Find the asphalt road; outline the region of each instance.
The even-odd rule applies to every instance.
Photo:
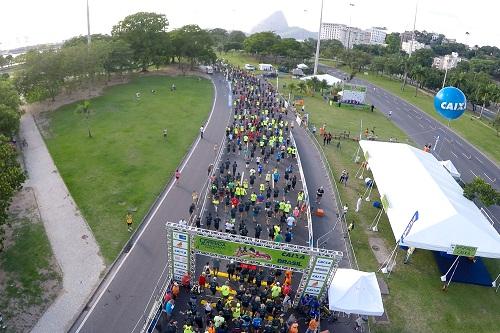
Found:
[[[388,112],[392,110],[391,121],[407,134],[414,142],[422,147],[426,144],[432,144],[433,148],[432,153],[440,160],[451,160],[461,175],[462,180],[466,182],[473,180],[476,175],[492,185],[495,189],[500,190],[500,170],[497,164],[449,128],[428,115],[416,107],[385,90],[361,79],[355,78],[350,82],[368,86],[367,103],[372,105],[388,116]],[[500,206],[496,205],[484,209],[494,222],[495,229],[500,232]],[[347,74],[335,68],[320,65],[319,69],[338,77],[345,77]],[[500,149],[498,142],[491,142]],[[439,135],[439,140],[436,146],[435,143]]]

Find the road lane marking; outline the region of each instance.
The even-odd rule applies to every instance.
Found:
[[[458,157],[454,152],[450,150],[451,154],[453,154],[457,159]]]
[[[475,155],[474,158],[482,164],[484,165],[484,162],[477,157]]]
[[[491,179],[487,174],[483,172],[483,173],[493,184],[496,180],[496,177],[495,179]]]
[[[469,160],[471,159],[472,155],[468,156],[464,153],[461,154]]]
[[[478,177],[472,170],[468,170],[477,178]]]
[[[420,123],[417,124],[422,128],[424,128],[424,126]]]

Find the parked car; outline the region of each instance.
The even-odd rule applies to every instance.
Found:
[[[249,64],[245,64],[244,68],[249,71],[254,71],[256,69],[254,65]]]
[[[263,74],[264,77],[269,78],[276,78],[278,76],[277,72],[273,71],[269,72],[267,72]]]

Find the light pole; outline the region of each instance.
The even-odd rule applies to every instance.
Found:
[[[442,88],[446,87],[445,86],[447,75],[450,59],[451,58],[444,56],[446,57],[445,68],[445,73],[442,85]]]
[[[348,35],[347,48],[349,51],[350,47],[350,37],[351,33],[352,17],[352,9],[350,9],[349,24],[348,31]],[[352,3],[349,3],[350,8],[356,6]]]
[[[90,23],[89,2],[89,0],[87,0],[86,3],[87,24],[87,67],[89,71],[88,76],[89,74],[88,81],[88,96],[90,99],[91,95],[91,88],[90,67],[90,50],[91,44]]]
[[[320,49],[320,43],[322,24],[322,18],[323,10],[324,0],[321,0],[320,22],[319,27],[317,41],[315,59],[313,75],[316,75],[318,66]]]

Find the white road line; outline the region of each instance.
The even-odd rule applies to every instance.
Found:
[[[435,129],[437,128],[431,125],[428,126],[433,130],[437,130]]]
[[[468,170],[476,177],[478,177],[472,170]]]
[[[453,154],[457,159],[458,157],[454,152],[450,150],[451,154]]]
[[[426,118],[425,119],[426,121],[430,123],[432,123],[430,119]]]
[[[463,145],[459,142],[461,141],[455,140],[455,144],[456,143],[461,146]]]
[[[445,138],[446,142],[451,143],[452,143],[452,140],[449,140],[446,136]]]
[[[493,184],[496,180],[496,177],[495,179],[491,179],[487,174],[483,172],[483,173]]]
[[[482,164],[484,165],[484,162],[477,157],[475,155],[474,158]]]
[[[470,156],[468,156],[464,153],[461,154],[469,160],[471,159],[472,155]]]
[[[121,268],[126,261],[128,257],[132,252],[136,244],[143,234],[156,214],[166,198],[173,186],[175,182],[171,182],[169,186],[163,195],[158,204],[140,232],[130,250],[126,253],[124,257],[105,285],[105,286],[90,308],[75,332],[79,333],[100,300],[107,290]],[[184,169],[200,141],[199,135],[193,147],[179,169],[180,173]],[[217,88],[214,82],[212,81],[215,91],[215,96],[212,109],[208,119],[204,127],[208,124],[214,112],[217,100]]]
[[[424,128],[424,126],[420,123],[417,124],[422,128]]]

